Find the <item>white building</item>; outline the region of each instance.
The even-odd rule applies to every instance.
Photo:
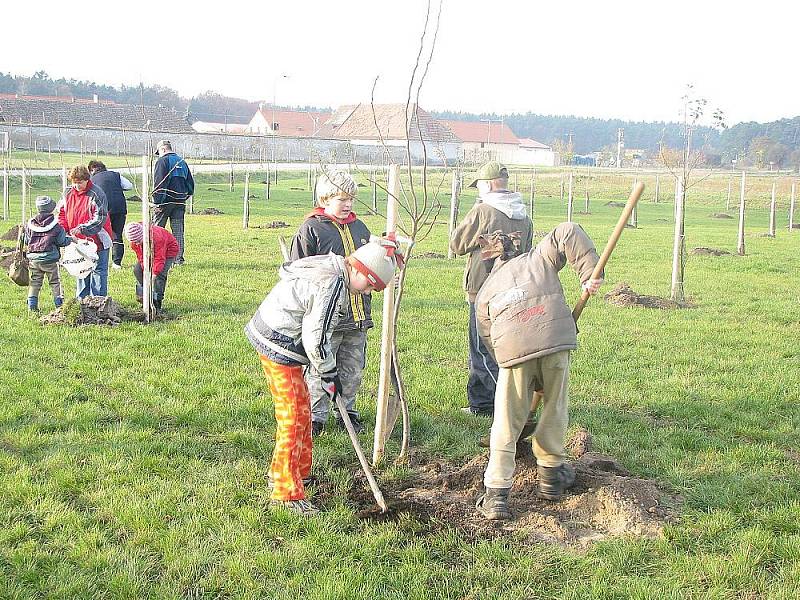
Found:
[[[522,165],[541,166],[555,166],[555,153],[551,147],[530,138],[520,138],[520,142],[514,163]]]

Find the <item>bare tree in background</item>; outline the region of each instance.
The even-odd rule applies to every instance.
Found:
[[[693,145],[693,133],[702,122],[707,109],[708,100],[695,95],[693,84],[687,84],[686,93],[682,96],[683,106],[681,111],[683,147],[676,149],[668,148],[662,139],[660,146],[660,158],[663,164],[676,180],[675,211],[675,229],[670,300],[682,303],[685,299],[684,276],[686,249],[685,250],[685,216],[686,194],[690,188],[711,175],[710,169],[705,175],[692,179],[692,173],[706,162],[703,148],[708,141],[703,139],[701,144]],[[711,126],[718,129],[725,129],[724,113],[718,107],[710,114]]]

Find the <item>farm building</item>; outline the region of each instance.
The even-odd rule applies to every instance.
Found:
[[[261,105],[252,118],[246,128],[246,132],[259,135],[277,135],[295,137],[318,137],[322,124],[332,115],[322,112],[274,110],[270,107]]]
[[[556,162],[555,153],[551,147],[547,145],[530,138],[520,138],[520,142],[517,154],[517,158],[514,162],[517,164],[539,166],[554,166]]]
[[[354,146],[380,146],[382,143],[391,148],[404,148],[406,144],[406,104],[365,104],[341,106],[322,127],[320,136],[338,139],[346,139]],[[417,105],[411,104],[408,108],[411,118],[409,137],[412,160],[418,161],[426,157],[429,162],[436,163],[448,162],[458,160],[461,154],[461,145],[457,137],[443,124]]]
[[[450,129],[461,142],[462,148],[462,157],[465,162],[478,164],[490,160],[496,160],[507,163],[514,163],[519,146],[519,140],[507,124],[501,121],[471,121],[443,120],[442,122]]]
[[[66,128],[84,128],[189,133],[193,132],[184,114],[174,110],[160,107],[119,104],[111,101],[101,100],[95,95],[92,99],[83,99],[71,97],[37,96],[20,96],[13,94],[0,94],[0,125],[37,125]]]

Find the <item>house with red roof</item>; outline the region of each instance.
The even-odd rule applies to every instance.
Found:
[[[331,114],[323,112],[279,110],[269,106],[261,105],[246,127],[248,133],[263,135],[275,135],[289,137],[318,137],[322,124],[330,118]]]
[[[492,160],[510,164],[552,166],[555,161],[555,156],[551,148],[534,140],[518,138],[507,124],[502,120],[489,119],[482,121],[470,121],[446,120],[442,121],[462,143],[462,157],[464,161],[477,164]]]

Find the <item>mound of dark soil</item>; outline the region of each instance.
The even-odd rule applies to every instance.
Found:
[[[133,195],[128,197],[125,199],[129,202],[136,202],[141,203],[141,197],[137,195]]]
[[[18,239],[19,231],[19,225],[15,225],[4,234],[0,236],[0,240],[7,241],[15,241]]]
[[[41,323],[47,325],[66,325],[75,327],[82,325],[100,325],[113,326],[125,322],[144,322],[144,313],[140,311],[130,311],[119,305],[109,296],[99,296],[79,299],[73,298],[67,299],[61,307],[48,314],[41,317]]]
[[[224,212],[213,207],[209,207],[204,209],[198,214],[205,215],[219,215],[224,214]]]
[[[429,259],[443,259],[447,257],[443,254],[437,252],[429,251],[427,252],[421,253],[417,255],[418,258]]]
[[[610,201],[605,203],[606,206],[621,208],[625,207],[626,203],[625,202],[611,201]]]
[[[384,514],[379,512],[363,477],[355,481],[349,497],[360,509],[359,516],[363,519],[382,521],[401,520],[409,515],[421,522],[431,531],[454,529],[469,539],[519,538],[562,546],[583,547],[600,540],[625,535],[659,538],[665,524],[675,521],[681,499],[658,488],[655,482],[634,477],[613,457],[597,453],[585,452],[573,463],[576,469],[576,484],[558,502],[551,502],[538,498],[538,478],[535,458],[529,456],[519,457],[509,503],[514,517],[508,521],[488,521],[476,511],[474,504],[482,489],[483,474],[489,458],[484,454],[460,466],[441,461],[433,461],[419,467],[412,481],[385,486],[383,492],[389,504],[389,511]],[[572,445],[579,447],[591,438],[585,430],[580,441],[571,440]]]
[[[729,251],[707,247],[696,247],[690,252],[694,255],[717,256],[730,255],[731,253]]]
[[[276,220],[265,224],[258,226],[258,228],[265,229],[272,229],[285,228],[290,226],[286,223],[280,220]]]
[[[13,261],[13,255],[15,251],[15,248],[4,247],[0,247],[0,267],[5,268],[9,267]]]
[[[624,307],[640,306],[647,308],[665,309],[686,308],[690,306],[688,303],[680,303],[667,299],[656,296],[642,295],[635,292],[627,283],[621,282],[605,295],[604,299],[611,304]]]
[[[222,192],[226,191],[226,190],[219,188],[211,187],[207,187],[208,191],[218,192]]]
[[[792,225],[792,229],[800,229],[800,223],[793,223]]]
[[[733,216],[726,213],[712,213],[711,216],[712,218],[723,219],[731,219],[735,218]]]

